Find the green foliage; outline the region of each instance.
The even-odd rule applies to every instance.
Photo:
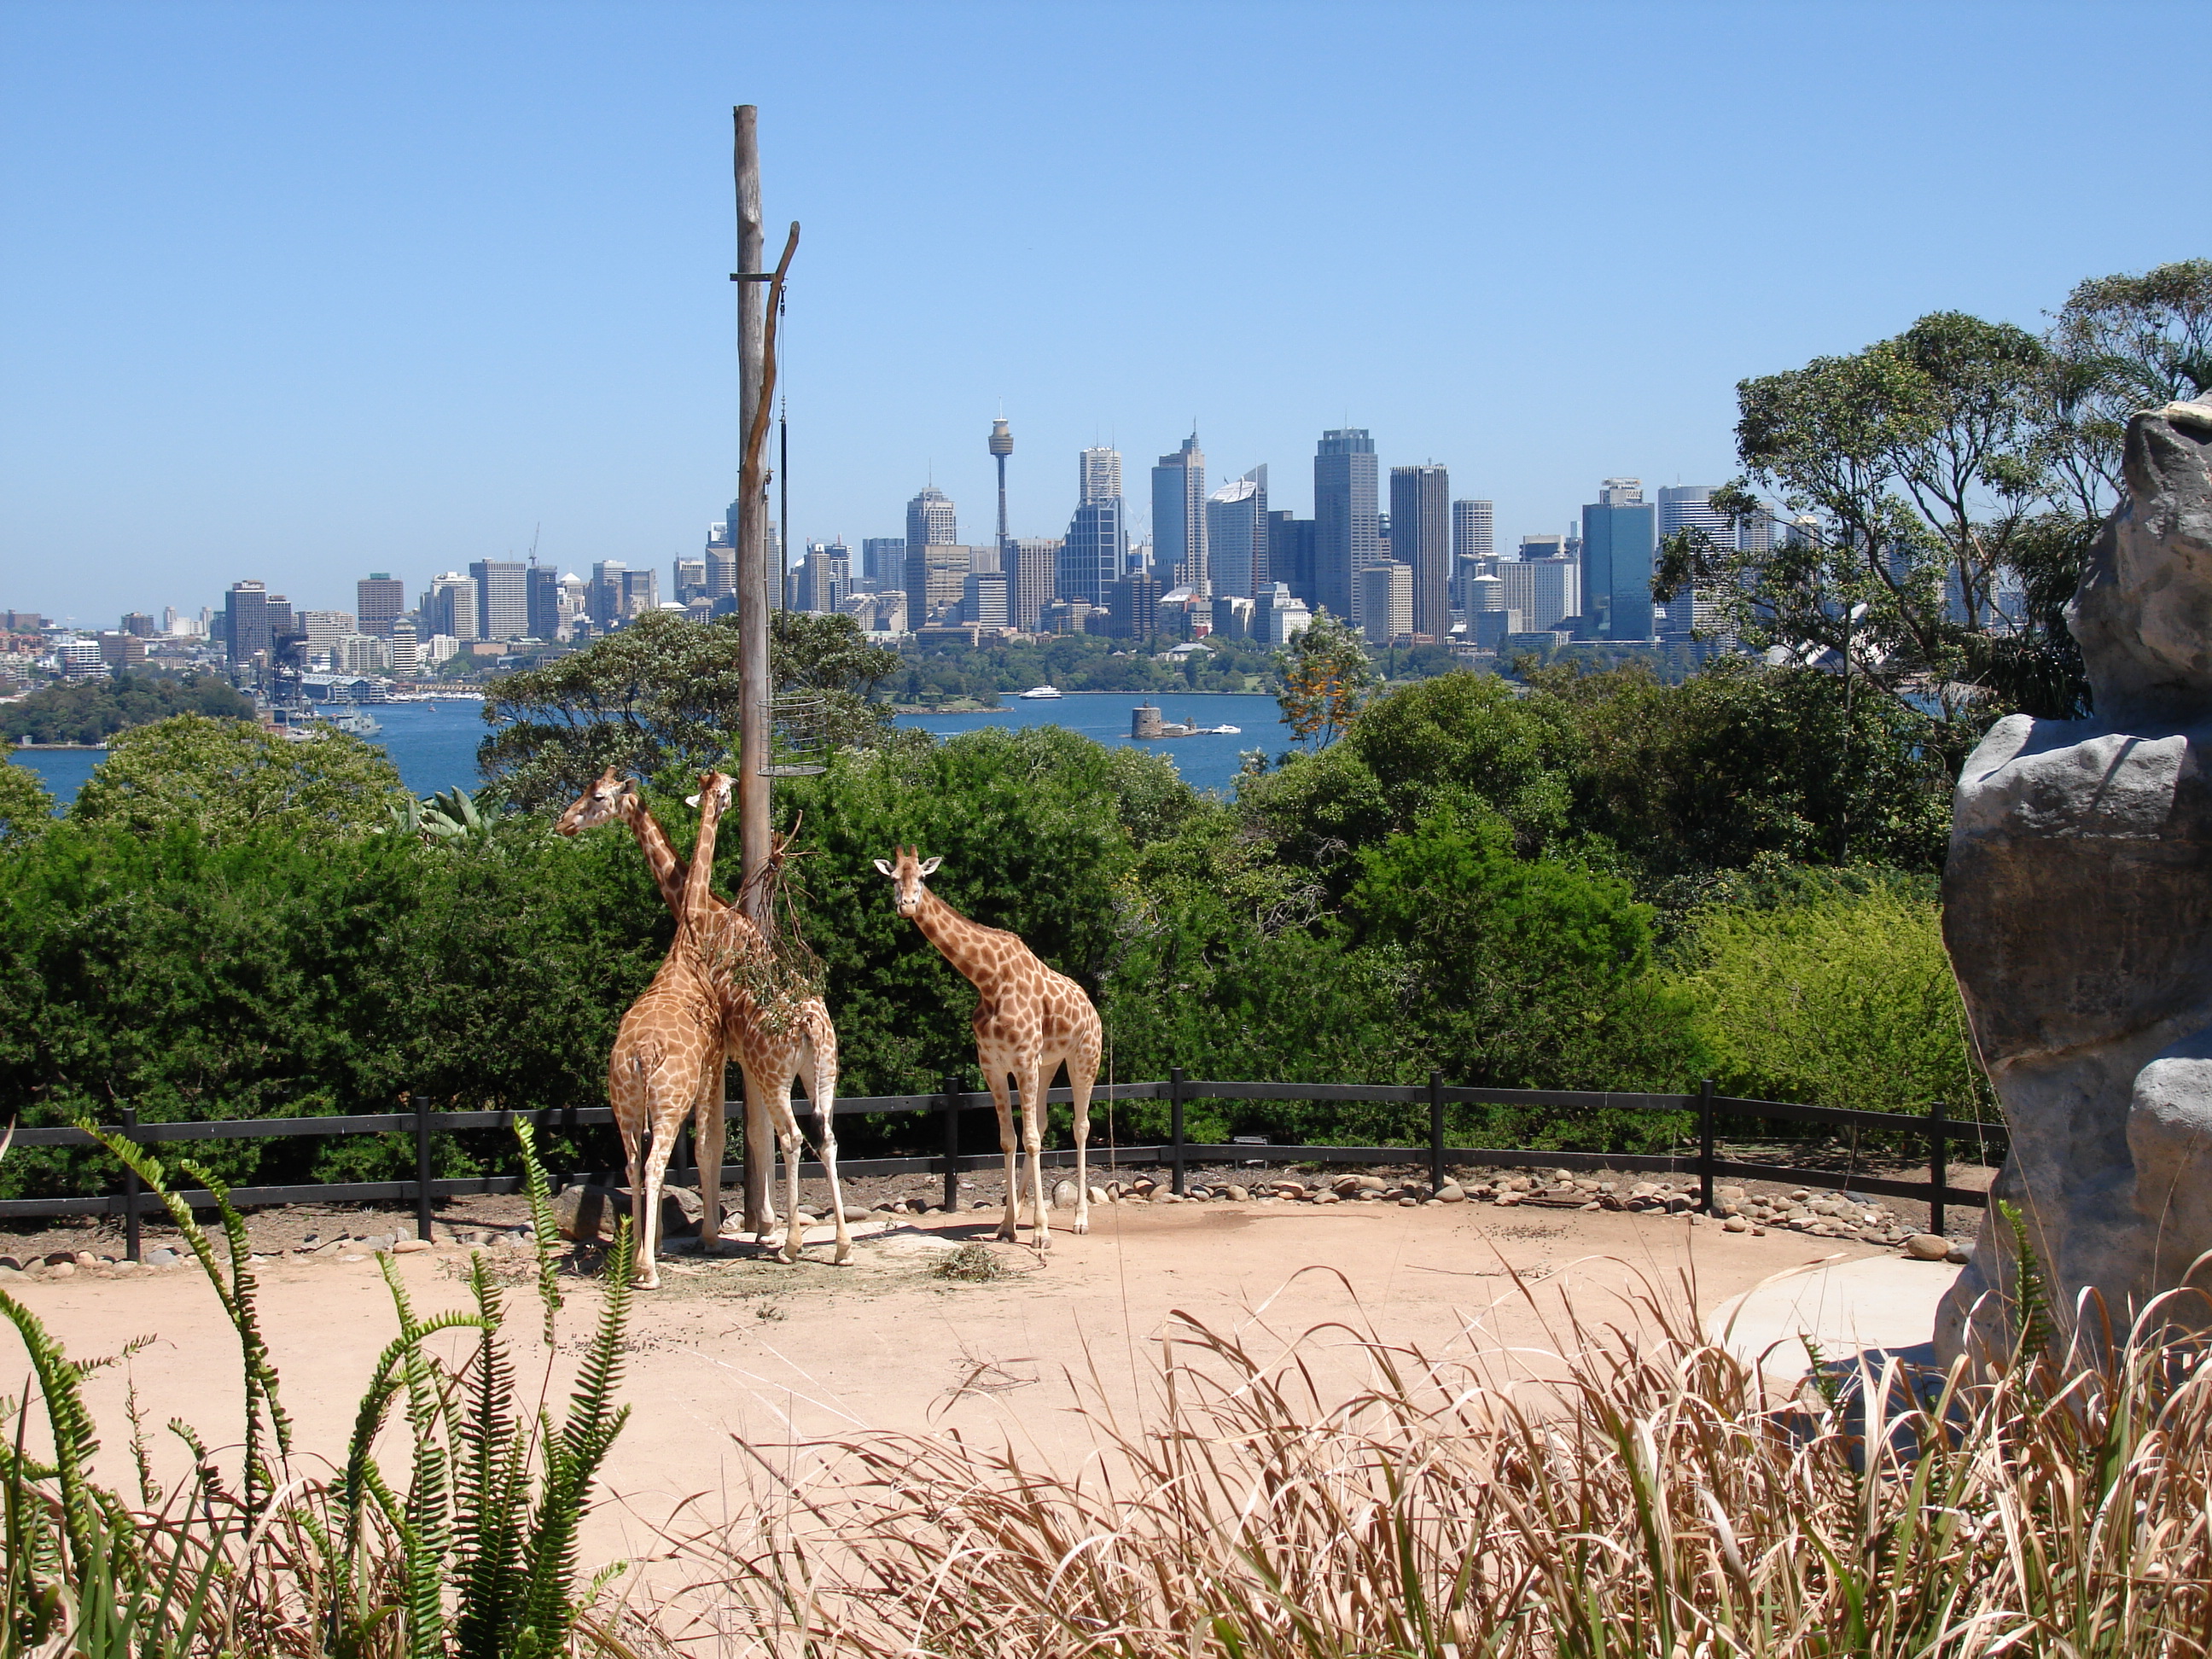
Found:
[[[963,640],[908,641],[899,647],[900,669],[884,683],[884,696],[898,704],[927,707],[957,702],[996,707],[1000,696],[1047,683],[1070,692],[1126,692],[1141,695],[1183,691],[1255,693],[1279,690],[1279,678],[1267,647],[1251,641],[1207,638],[1207,650],[1177,663],[1159,659],[1178,640],[1164,635],[1141,641],[1084,633],[969,646]]]
[[[390,809],[405,798],[398,774],[381,750],[349,734],[328,730],[312,740],[294,741],[245,721],[186,714],[121,733],[70,806],[69,818],[83,825],[113,825],[139,837],[159,838],[176,830],[208,842],[227,842],[258,831],[272,831],[303,842],[357,836],[386,826]]]
[[[1841,885],[1776,904],[1719,903],[1695,915],[1684,983],[1694,1007],[1693,1019],[1723,1092],[1746,1097],[1917,1115],[1939,1101],[1957,1118],[1995,1115],[1990,1087],[1972,1054],[1965,1014],[1942,939],[1938,905],[1892,882],[1873,881],[1854,892]]]
[[[0,848],[43,836],[53,819],[54,799],[37,773],[0,757]]]
[[[1285,720],[1300,740],[1313,739],[1317,749],[1325,749],[1352,726],[1364,706],[1375,678],[1364,643],[1350,624],[1322,611],[1277,654],[1276,662],[1284,684],[1278,699]]]
[[[190,674],[180,678],[124,671],[111,678],[73,681],[46,687],[0,709],[0,738],[12,744],[27,738],[34,744],[97,744],[124,730],[157,722],[181,714],[195,714],[209,718],[252,720],[253,703],[216,675]]]
[[[536,811],[565,805],[607,766],[649,777],[673,771],[696,775],[735,754],[739,727],[740,638],[732,617],[702,625],[674,612],[652,612],[584,649],[497,680],[488,689],[483,714],[495,730],[479,746],[478,766],[495,796],[513,808]],[[815,692],[826,702],[826,740],[835,746],[882,743],[889,733],[890,711],[866,700],[897,665],[895,654],[866,642],[854,617],[775,614],[773,618],[770,671],[777,690]]]

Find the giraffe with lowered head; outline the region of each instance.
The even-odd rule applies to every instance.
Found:
[[[659,1287],[657,1261],[661,1191],[674,1140],[687,1116],[693,1119],[702,1182],[719,1173],[723,1141],[720,1086],[724,1041],[721,1003],[701,950],[718,823],[732,783],[723,774],[708,774],[702,777],[702,811],[698,841],[684,888],[675,936],[659,971],[622,1018],[610,1060],[609,1097],[623,1140],[637,1234],[637,1285],[647,1289]]]
[[[837,1076],[837,1039],[825,1005],[818,996],[779,998],[760,994],[773,978],[757,970],[772,957],[769,943],[741,907],[726,902],[709,890],[702,901],[708,914],[701,933],[701,950],[722,1010],[726,1054],[744,1075],[748,1130],[752,1146],[766,1150],[772,1136],[786,1161],[787,1201],[782,1255],[795,1261],[801,1243],[793,1214],[798,1209],[799,1161],[803,1150],[792,1104],[792,1083],[802,1079],[819,1121],[819,1153],[830,1186],[839,1263],[849,1259],[851,1243],[837,1170],[834,1109]],[[681,918],[688,870],[633,782],[610,767],[563,811],[555,828],[568,836],[618,818],[629,829],[666,903]],[[703,1239],[711,1246],[720,1225],[720,1111],[717,1104],[714,1165],[710,1173],[703,1141],[699,1143]],[[747,1214],[746,1229],[764,1238],[778,1222],[771,1196],[759,1215]]]
[[[981,925],[957,911],[927,888],[925,879],[939,867],[941,859],[918,860],[918,848],[899,848],[895,863],[877,859],[875,867],[893,882],[895,907],[900,915],[912,921],[949,963],[975,987],[979,1000],[972,1020],[978,1059],[996,1109],[1006,1177],[1006,1206],[997,1237],[1014,1240],[1023,1190],[1017,1178],[1017,1143],[1008,1086],[1010,1077],[1019,1094],[1022,1113],[1021,1149],[1026,1155],[1027,1197],[1032,1206],[1034,1243],[1041,1254],[1049,1249],[1050,1230],[1041,1159],[1047,1089],[1064,1062],[1073,1095],[1077,1200],[1073,1231],[1088,1232],[1089,1205],[1086,1155],[1089,1103],[1102,1053],[1102,1024],[1092,1002],[1076,982],[1047,966],[1014,933]]]

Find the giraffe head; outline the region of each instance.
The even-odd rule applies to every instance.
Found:
[[[714,794],[718,811],[726,810],[730,801],[734,781],[730,775],[717,772],[700,774],[701,793],[685,798],[685,804],[696,809],[699,807],[710,789]]]
[[[616,768],[610,766],[562,813],[555,826],[557,832],[568,837],[620,817],[626,801],[635,794],[634,781],[618,776]]]
[[[912,920],[920,909],[925,890],[923,881],[940,866],[941,858],[933,857],[922,861],[917,858],[918,849],[902,847],[896,848],[896,862],[875,860],[875,868],[894,883],[894,905],[901,917]]]

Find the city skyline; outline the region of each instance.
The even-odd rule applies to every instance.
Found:
[[[10,603],[94,624],[127,605],[209,604],[247,569],[306,609],[342,609],[361,570],[404,568],[410,580],[529,555],[574,572],[609,558],[665,570],[731,491],[736,452],[728,106],[759,104],[769,220],[804,222],[784,325],[794,544],[891,532],[923,480],[974,506],[964,536],[990,538],[995,480],[974,420],[1002,407],[1022,436],[1008,478],[1010,534],[1063,534],[1067,453],[1110,444],[1140,468],[1198,424],[1220,473],[1273,461],[1272,510],[1313,511],[1302,457],[1320,429],[1368,429],[1386,466],[1434,457],[1464,493],[1494,501],[1500,545],[1572,523],[1591,478],[1624,470],[1668,488],[1730,477],[1735,382],[1887,337],[1938,309],[2039,326],[2077,281],[2195,255],[2211,185],[2184,168],[2155,215],[2053,215],[2053,200],[2108,198],[2143,162],[2126,123],[2021,123],[2020,108],[2066,106],[2085,55],[2106,40],[2156,38],[2193,14],[2166,5],[1961,7],[1392,7],[1364,18],[1300,3],[1024,14],[1012,22],[872,5],[783,14],[678,4],[641,9],[347,4],[256,11],[199,3],[137,10],[22,0],[0,12],[11,249],[0,276],[9,334],[0,545]],[[1848,127],[1766,118],[1808,64],[1851,94]],[[2187,98],[2186,53],[2144,62],[2130,96],[2154,107]],[[1158,179],[1172,174],[1204,204],[1164,234]],[[1835,222],[1880,223],[1883,234],[1790,251]],[[918,204],[940,255],[902,258]],[[1010,92],[1025,110],[1018,143],[1002,134]],[[1304,229],[1313,201],[1340,204],[1324,231]],[[1132,473],[1122,499],[1141,520],[1151,494]],[[1152,49],[1171,21],[1187,50]]]

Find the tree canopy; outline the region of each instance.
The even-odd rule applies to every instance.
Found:
[[[215,675],[175,677],[126,672],[108,678],[66,682],[41,689],[0,709],[0,737],[13,744],[27,738],[33,743],[96,744],[118,732],[188,712],[214,718],[253,719],[252,702]]]
[[[268,829],[304,841],[356,836],[388,829],[393,811],[408,799],[398,773],[382,750],[351,735],[328,729],[309,739],[294,740],[246,721],[183,714],[119,734],[70,807],[69,818],[82,824],[116,825],[140,836],[157,838],[178,830],[211,842]]]

